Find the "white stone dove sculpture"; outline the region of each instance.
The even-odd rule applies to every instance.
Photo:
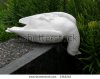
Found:
[[[80,52],[78,50],[80,42],[80,37],[76,24],[76,19],[71,15],[67,13],[61,12],[53,12],[49,13],[44,13],[31,16],[23,18],[18,21],[21,23],[26,25],[23,27],[17,27],[7,28],[6,32],[13,32],[25,38],[34,42],[45,43],[55,43],[60,42],[65,38],[68,42],[67,51],[69,54],[74,56],[75,55],[80,54]]]

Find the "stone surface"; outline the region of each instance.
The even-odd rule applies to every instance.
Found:
[[[1,68],[0,69],[0,74],[9,74],[14,72],[25,65],[32,61],[33,61],[37,58],[51,49],[53,47],[51,45],[45,46],[47,45],[43,45],[41,46],[35,47],[34,50],[30,51],[24,55],[20,57],[15,60],[14,60],[8,64]]]
[[[81,61],[77,59],[77,57],[69,55],[65,49],[63,44],[60,44],[53,46],[53,48],[48,51],[40,56],[34,60],[28,63],[16,71],[12,73],[15,74],[81,74],[85,72],[82,70],[84,66],[84,65]]]
[[[14,38],[2,43],[0,43],[0,68],[1,68],[8,64],[14,60],[15,60],[19,58],[30,51],[35,50],[33,49],[38,48],[44,46],[44,45],[31,42],[23,38],[21,38],[17,37],[19,38]]]
[[[4,61],[2,62],[0,61],[1,66],[0,70],[0,74],[11,74],[9,73],[18,74],[80,74],[84,72],[82,71],[83,65],[76,57],[69,55],[65,49],[67,45],[65,44],[66,42],[65,40],[64,42],[53,45],[48,45],[33,43],[26,40],[22,38],[15,38],[17,39],[12,39],[6,42],[2,43],[1,42],[0,49],[4,50],[3,47],[5,48],[4,54],[1,52],[0,51],[1,55],[0,60]],[[12,51],[8,53],[7,53],[9,49],[13,49],[9,51]],[[17,49],[21,51],[18,53]],[[11,52],[14,50],[15,52]],[[27,52],[24,51],[28,50],[27,51]],[[14,47],[15,45],[15,49]],[[11,54],[13,53],[13,55]]]

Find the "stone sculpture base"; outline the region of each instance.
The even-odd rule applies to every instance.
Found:
[[[54,46],[52,49],[45,53],[40,56],[23,67],[12,73],[13,74],[81,74],[84,72],[82,71],[83,65],[76,57],[72,56],[71,56],[68,54],[67,53],[65,49],[62,44],[57,44],[59,45]]]

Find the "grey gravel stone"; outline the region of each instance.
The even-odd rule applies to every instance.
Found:
[[[1,68],[12,61],[18,58],[32,50],[34,50],[35,47],[40,46],[40,44],[33,43],[24,39],[25,38],[19,38],[21,37],[17,38],[14,38],[9,40],[5,42],[0,43],[0,68]]]

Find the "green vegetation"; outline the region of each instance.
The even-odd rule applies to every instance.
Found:
[[[11,34],[5,33],[5,29],[8,27],[15,26],[21,26],[18,22],[19,19],[23,17],[39,13],[49,12],[58,11],[63,11],[73,15],[77,20],[77,23],[79,31],[81,36],[81,40],[80,51],[84,52],[83,53],[79,59],[85,64],[84,69],[85,70],[86,70],[90,73],[100,73],[100,41],[100,9],[99,4],[100,6],[100,0],[8,0],[2,4],[0,4],[0,41],[4,41],[10,38],[14,37],[14,34]]]
[[[0,41],[5,41],[13,37],[15,37],[15,34],[10,34],[5,32],[6,28],[6,26],[2,24],[0,24]]]
[[[82,1],[78,0],[70,0],[69,3],[70,3],[67,8],[68,12],[76,17],[77,21],[78,28],[81,36],[81,40],[80,51],[82,51],[83,54],[81,55],[79,59],[85,64],[85,66],[83,70],[85,70],[89,72],[90,73],[100,73],[100,57],[99,59],[100,53],[100,20],[99,16],[100,18],[99,12],[100,14],[100,9],[99,5],[100,1],[98,0],[80,0]],[[70,2],[71,1],[73,2]]]
[[[92,21],[90,22],[86,25],[82,26],[81,24],[80,27],[82,27],[78,29],[80,29],[81,38],[81,42],[80,49],[83,53],[83,54],[80,58],[80,60],[84,62],[85,65],[84,70],[86,70],[90,72],[91,73],[100,73],[100,57],[99,59],[100,53],[100,21]]]

